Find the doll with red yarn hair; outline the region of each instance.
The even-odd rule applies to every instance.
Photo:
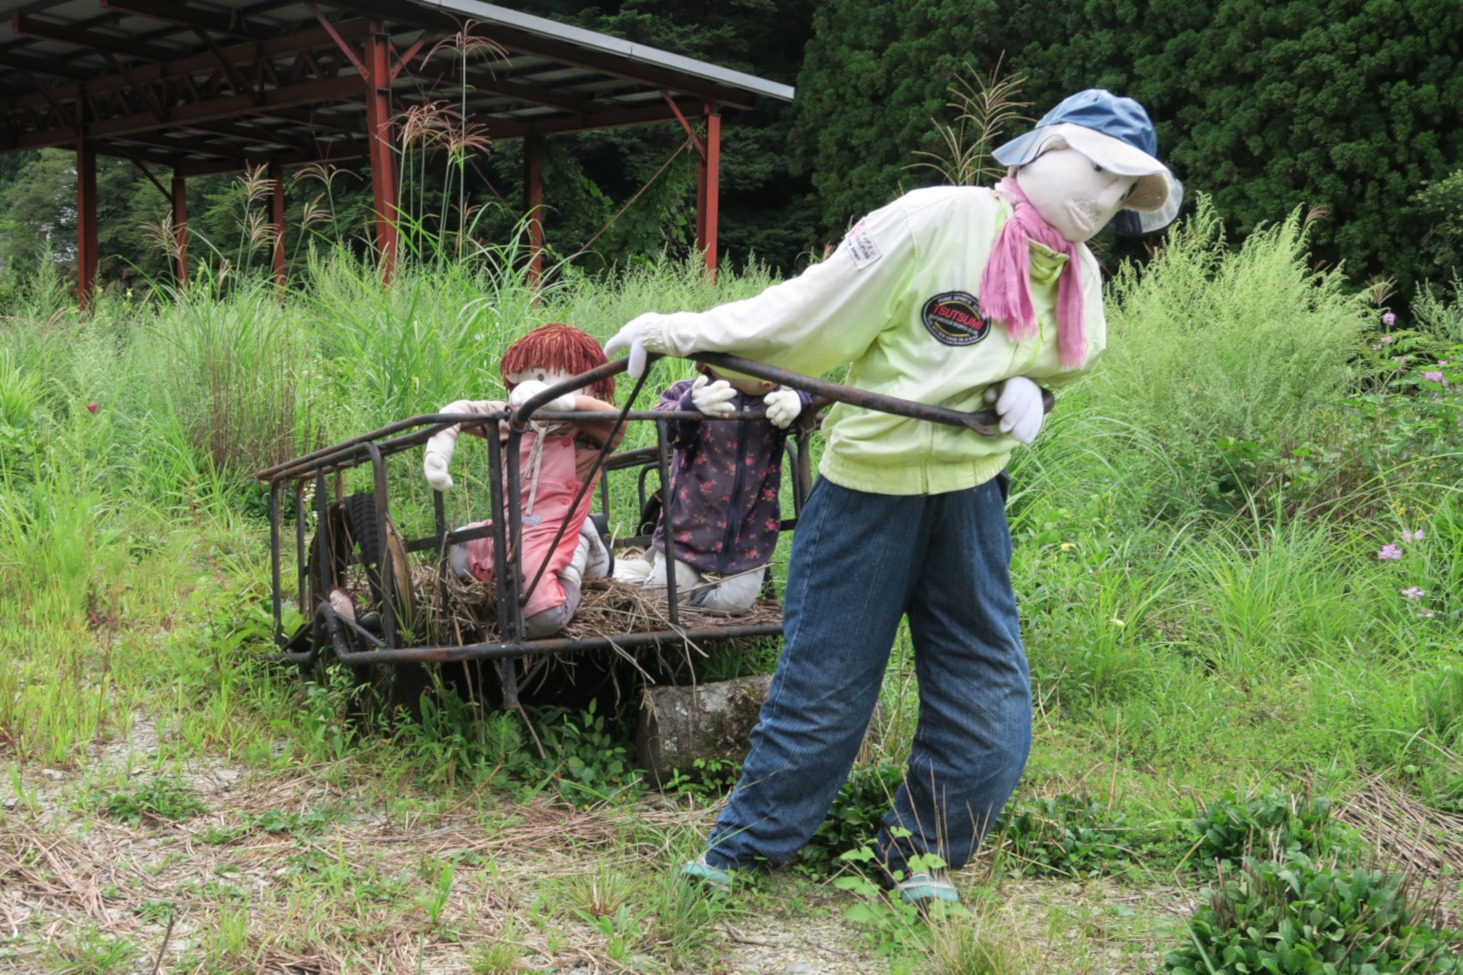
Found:
[[[611,561],[607,546],[588,517],[595,490],[580,490],[607,441],[617,445],[624,433],[613,425],[613,376],[600,379],[584,391],[564,394],[541,407],[520,441],[519,485],[505,485],[505,491],[518,491],[521,517],[522,574],[525,586],[540,578],[524,605],[525,634],[529,639],[547,637],[564,629],[580,602],[583,578],[607,575]],[[459,400],[441,408],[440,413],[499,413],[518,406],[543,390],[605,363],[605,355],[593,336],[566,324],[552,323],[538,327],[511,344],[499,365],[509,395],[508,402]],[[450,566],[460,577],[488,582],[493,579],[493,537],[452,545],[447,553]],[[461,427],[457,424],[434,435],[426,444],[424,470],[430,486],[445,492],[454,484],[448,470]],[[554,413],[591,412],[611,414],[605,420],[555,420]],[[507,421],[499,421],[500,442],[507,443]],[[485,437],[488,432],[480,426],[468,432]]]

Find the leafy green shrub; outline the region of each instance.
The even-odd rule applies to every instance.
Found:
[[[552,764],[553,779],[560,795],[574,805],[585,805],[639,790],[642,783],[641,774],[634,762],[629,744],[613,732],[603,714],[597,713],[597,701],[591,700],[587,709],[575,716],[561,709],[545,709],[539,720],[543,725],[541,734],[546,760]]]
[[[681,793],[711,798],[726,794],[736,783],[741,773],[741,764],[735,761],[698,758],[693,760],[690,769],[674,769],[660,788],[665,793]]]
[[[1411,311],[1420,326],[1446,343],[1454,344],[1463,343],[1463,278],[1459,270],[1455,271],[1446,287],[1434,287],[1432,283],[1424,283],[1412,300]],[[1459,186],[1463,188],[1463,178],[1459,178]]]
[[[1376,362],[1371,388],[1345,400],[1343,405],[1348,412],[1346,442],[1347,452],[1357,458],[1361,469],[1374,476],[1405,469],[1411,479],[1422,481],[1456,482],[1458,467],[1457,446],[1463,426],[1463,344],[1445,348],[1428,342],[1416,332],[1403,331],[1380,336],[1369,347],[1368,355],[1378,356],[1378,348],[1384,349],[1385,361]]]
[[[1365,321],[1363,297],[1347,293],[1340,271],[1315,272],[1308,266],[1309,225],[1298,209],[1278,224],[1253,232],[1235,252],[1226,245],[1221,221],[1209,200],[1200,197],[1194,214],[1165,235],[1163,249],[1143,268],[1126,263],[1109,285],[1109,350],[1084,388],[1094,406],[1155,437],[1181,475],[1153,485],[1159,506],[1232,509],[1248,496],[1247,471],[1214,447],[1222,442],[1263,444],[1272,437],[1278,457],[1304,441],[1316,415],[1348,389],[1353,377],[1352,357]]]
[[[36,377],[15,364],[11,349],[0,349],[0,474],[20,474],[24,477],[40,452],[42,439],[39,427],[42,414],[41,383]]]
[[[510,775],[527,771],[533,764],[516,712],[483,713],[480,703],[463,697],[460,690],[440,680],[440,673],[434,672],[432,692],[420,694],[417,717],[400,710],[395,720],[392,749],[419,775],[425,784],[454,786],[461,781],[482,785],[500,775]]]
[[[193,789],[185,783],[174,779],[155,779],[130,789],[108,795],[101,803],[101,810],[108,815],[135,824],[147,819],[181,821],[206,811],[206,807],[197,797]]]
[[[901,767],[885,765],[855,767],[835,797],[826,818],[800,853],[801,862],[812,864],[827,864],[837,861],[842,854],[874,845],[880,822],[902,782],[904,773]]]
[[[1428,729],[1435,733],[1444,747],[1455,750],[1463,740],[1463,670],[1455,666],[1448,666],[1427,678],[1423,688],[1422,701],[1423,711]]]
[[[998,821],[997,830],[1005,845],[1005,853],[1012,858],[1019,873],[1030,876],[1060,875],[1077,878],[1096,876],[1109,872],[1113,863],[1129,859],[1132,853],[1121,841],[1131,830],[1122,811],[1108,808],[1095,798],[1068,794],[1040,796],[1025,800]]]
[[[1304,798],[1275,792],[1241,800],[1233,791],[1226,791],[1221,797],[1198,810],[1189,827],[1197,838],[1194,851],[1203,866],[1240,864],[1245,858],[1259,856],[1277,858],[1293,852],[1315,856],[1331,850],[1349,848],[1354,842],[1353,836],[1344,828],[1330,822],[1330,801],[1323,797]]]
[[[1174,975],[1246,975],[1265,972],[1277,975],[1380,975],[1384,973],[1453,973],[1460,970],[1451,932],[1436,929],[1423,906],[1410,891],[1406,875],[1358,868],[1347,875],[1319,866],[1302,853],[1290,852],[1281,863],[1247,858],[1239,871],[1207,891],[1188,927],[1188,942],[1167,955],[1164,969]]]
[[[1463,268],[1463,169],[1457,169],[1442,179],[1425,181],[1422,189],[1410,198],[1420,211],[1428,228],[1420,242],[1423,253],[1440,269],[1446,269],[1455,275]],[[1463,341],[1463,332],[1458,338]]]

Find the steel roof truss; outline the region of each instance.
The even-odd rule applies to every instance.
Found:
[[[224,14],[198,9],[177,0],[166,2],[159,0],[99,0],[103,9],[147,18],[182,27],[207,30],[245,39],[261,39],[279,35],[279,30],[271,31],[261,25],[250,24],[248,15],[237,10]]]
[[[17,14],[12,17],[12,30],[15,34],[63,43],[98,52],[109,52],[157,62],[167,61],[176,57],[179,52],[124,38],[62,24],[54,24],[37,20],[33,17]]]

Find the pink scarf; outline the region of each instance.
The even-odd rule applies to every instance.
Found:
[[[994,192],[1013,205],[1013,216],[1003,224],[981,275],[979,306],[983,317],[1004,322],[1010,336],[1018,342],[1037,337],[1039,330],[1030,293],[1030,244],[1033,240],[1067,256],[1067,261],[1059,276],[1056,311],[1061,366],[1072,369],[1085,363],[1087,343],[1077,248],[1040,216],[1014,178],[1006,177],[995,186]]]

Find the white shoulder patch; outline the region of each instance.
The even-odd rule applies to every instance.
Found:
[[[843,243],[848,250],[857,268],[861,269],[881,258],[882,252],[868,224],[867,219],[862,219],[847,233]]]

